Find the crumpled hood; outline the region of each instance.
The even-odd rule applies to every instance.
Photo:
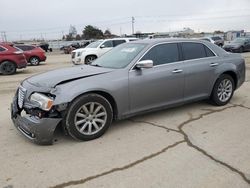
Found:
[[[79,79],[97,75],[107,73],[112,71],[113,69],[104,68],[100,67],[96,67],[88,65],[81,65],[83,66],[78,66],[69,68],[65,68],[47,72],[33,76],[25,80],[26,81],[35,86],[40,87],[52,88],[56,86],[57,85],[62,84]]]

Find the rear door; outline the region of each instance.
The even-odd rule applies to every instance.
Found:
[[[216,67],[220,64],[218,58],[215,53],[211,51],[208,47],[201,43],[189,42],[184,42],[181,44],[182,48],[182,52],[184,61],[183,62],[183,70],[185,73],[185,82],[184,97],[184,101],[186,101],[200,98],[204,98],[210,95],[214,83]]]
[[[134,69],[130,70],[129,75],[129,89],[130,103],[131,113],[135,113],[139,111],[149,110],[153,108],[160,107],[177,103],[182,103],[183,99],[184,75],[182,71],[182,61],[180,61],[179,50],[177,43],[166,43],[164,44],[160,44],[150,49],[140,60],[151,60],[154,62],[154,66],[151,68],[138,70]]]

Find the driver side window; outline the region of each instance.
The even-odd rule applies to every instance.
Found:
[[[113,45],[112,41],[108,41],[104,42],[101,46],[104,48],[109,48],[113,47]]]
[[[177,43],[168,43],[166,44],[161,44],[156,46],[151,49],[145,54],[141,60],[151,60],[154,62],[154,66],[159,65],[165,64],[173,62],[175,62],[179,61],[179,54],[178,47]]]

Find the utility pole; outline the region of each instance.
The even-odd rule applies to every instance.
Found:
[[[7,36],[5,31],[1,31],[1,37],[3,42],[7,42]]]
[[[132,17],[132,36],[134,33],[134,27],[135,19],[136,18]]]

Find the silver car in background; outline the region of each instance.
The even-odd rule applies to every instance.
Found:
[[[126,118],[143,113],[162,109],[199,100],[210,99],[214,104],[219,106],[227,104],[233,96],[235,90],[241,86],[245,80],[245,63],[243,58],[237,54],[230,54],[226,52],[221,48],[209,42],[200,40],[176,39],[157,39],[155,40],[144,40],[123,44],[113,49],[89,65],[84,65],[75,67],[56,70],[31,77],[23,81],[17,91],[12,104],[11,110],[12,119],[18,130],[31,140],[40,144],[49,144],[53,143],[53,134],[57,126],[61,124],[70,136],[76,139],[85,141],[94,139],[103,135],[113,121]]]

